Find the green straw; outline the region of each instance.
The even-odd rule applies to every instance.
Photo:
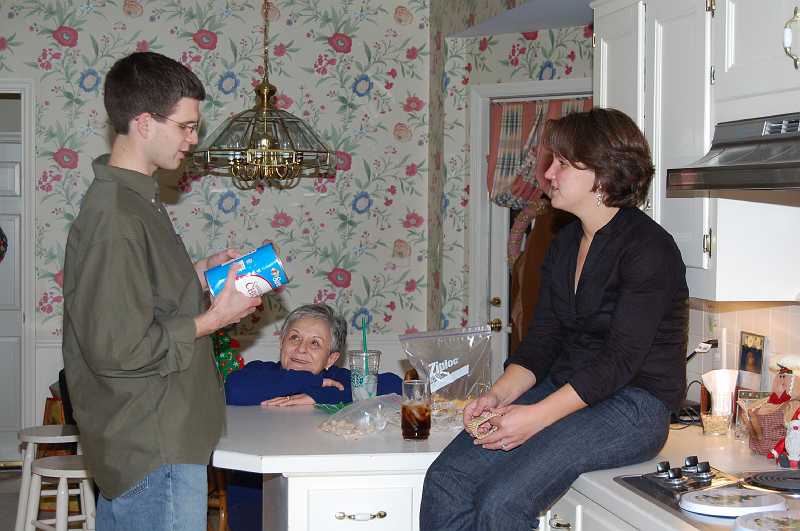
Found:
[[[363,342],[364,362],[364,378],[366,379],[368,374],[368,370],[367,337],[367,333],[366,326],[367,328],[366,316],[362,316],[362,338]]]

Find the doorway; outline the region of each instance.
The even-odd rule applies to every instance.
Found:
[[[494,382],[503,372],[503,364],[508,357],[509,335],[510,286],[507,257],[507,249],[510,221],[510,210],[494,205],[489,199],[489,192],[486,181],[487,167],[486,156],[489,150],[490,103],[499,100],[530,100],[592,96],[592,78],[566,80],[536,81],[472,86],[470,93],[470,224],[471,228],[470,241],[469,307],[472,318],[478,325],[494,323],[492,339],[492,377]]]
[[[36,423],[33,409],[34,377],[33,333],[34,321],[33,308],[34,254],[33,250],[34,200],[35,185],[33,143],[33,81],[0,79],[0,225],[8,241],[7,251],[0,265],[0,402],[3,406],[0,410],[0,467],[21,461],[16,434],[22,427]]]

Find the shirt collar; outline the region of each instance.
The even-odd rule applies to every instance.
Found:
[[[136,171],[121,168],[109,165],[108,162],[110,155],[106,154],[98,157],[92,163],[96,177],[102,180],[114,181],[132,190],[147,200],[154,204],[160,202],[159,193],[159,184],[158,179],[155,175],[149,176]]]
[[[615,215],[602,227],[594,235],[602,235],[611,234],[619,230],[625,226],[625,221],[629,216],[632,209],[629,207],[621,207]]]

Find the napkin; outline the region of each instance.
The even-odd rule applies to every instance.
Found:
[[[711,393],[711,415],[730,415],[732,412],[732,395],[736,386],[739,371],[731,369],[718,369],[707,372],[701,376],[705,387]]]

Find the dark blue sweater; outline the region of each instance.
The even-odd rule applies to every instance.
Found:
[[[308,394],[318,403],[332,404],[352,401],[351,394],[350,371],[335,365],[315,376],[310,372],[284,369],[279,363],[254,360],[248,363],[241,369],[230,374],[225,385],[226,402],[230,405],[257,405],[266,400],[277,397],[299,394]],[[402,378],[392,373],[381,373],[378,378],[378,395],[394,393],[402,394]],[[343,384],[344,390],[340,391],[335,387],[322,387],[323,378],[330,378]]]

